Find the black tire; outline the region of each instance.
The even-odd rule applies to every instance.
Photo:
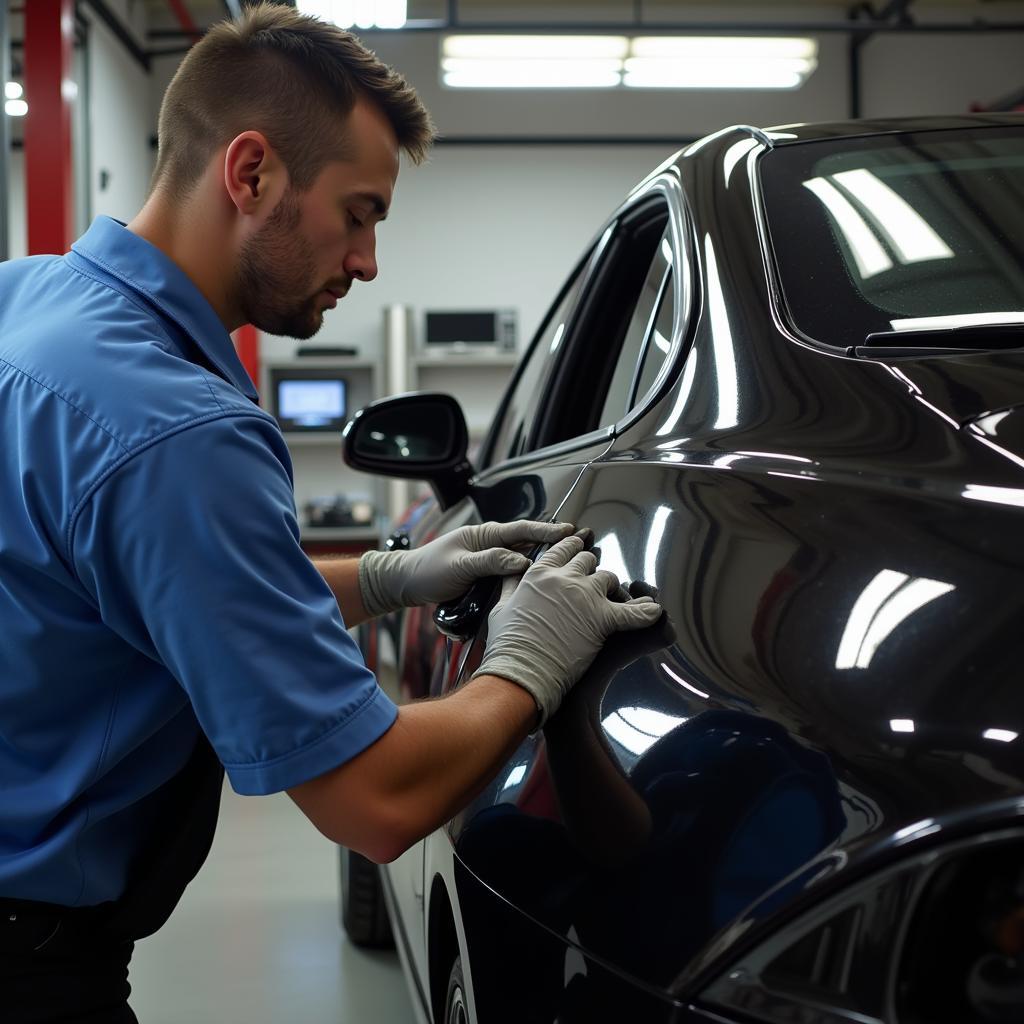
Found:
[[[456,956],[449,975],[443,1024],[469,1024],[469,1019],[462,965],[461,956]]]
[[[344,847],[339,847],[339,864],[341,895],[340,902],[340,918],[343,929],[354,944],[361,947],[381,949],[394,947],[393,937],[377,866],[366,858]]]

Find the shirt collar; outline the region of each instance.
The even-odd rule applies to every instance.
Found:
[[[95,219],[85,234],[72,245],[72,251],[100,268],[143,296],[182,329],[198,347],[213,366],[234,386],[254,402],[259,398],[252,381],[237,355],[232,339],[209,303],[185,272],[158,248],[126,228],[123,223],[107,216],[100,216]]]

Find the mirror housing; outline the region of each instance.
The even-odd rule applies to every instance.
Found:
[[[460,404],[450,395],[432,392],[415,392],[375,401],[359,410],[344,428],[342,450],[343,460],[353,468],[374,474],[399,478],[426,480],[432,487],[443,511],[468,495],[473,468],[467,457],[468,431]]]

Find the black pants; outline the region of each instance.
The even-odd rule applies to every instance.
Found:
[[[26,901],[0,900],[0,1019],[7,1024],[138,1024],[129,1004],[128,966],[135,943],[117,936],[107,928],[108,911],[105,907],[73,909]]]
[[[186,766],[157,794],[164,828],[155,832],[128,879],[127,891],[120,899],[93,907],[68,908],[51,904],[0,898],[0,1023],[5,1024],[138,1024],[129,1004],[128,967],[136,941],[156,932],[163,924],[205,859],[214,836],[224,771],[205,737],[200,736]]]

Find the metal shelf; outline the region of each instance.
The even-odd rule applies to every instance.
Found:
[[[285,369],[320,368],[374,371],[379,366],[376,361],[360,357],[336,356],[303,356],[289,359],[264,360],[262,365],[269,370],[274,368]]]
[[[520,356],[516,354],[474,354],[454,353],[423,355],[414,356],[411,362],[420,370],[430,368],[470,368],[477,369],[499,368],[506,369],[514,366],[518,363]]]

